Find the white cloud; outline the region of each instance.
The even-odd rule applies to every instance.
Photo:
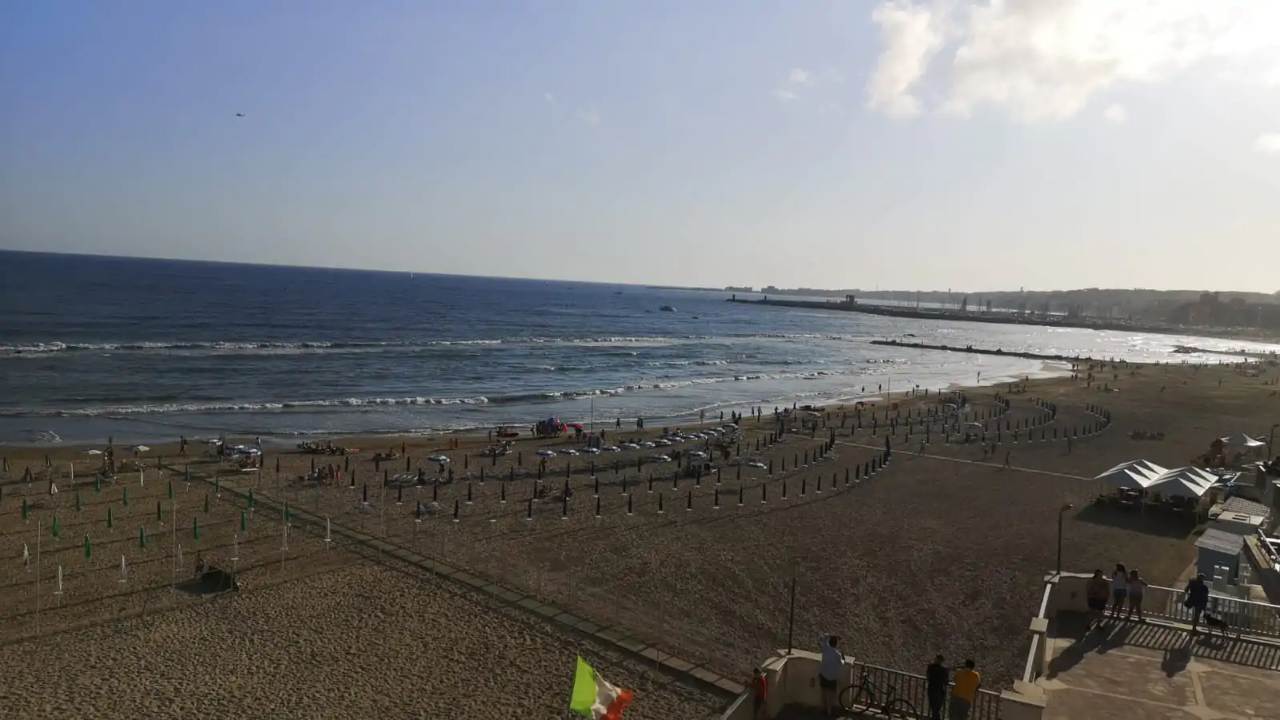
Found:
[[[1280,154],[1280,132],[1263,133],[1257,137],[1254,143],[1254,149],[1265,154]]]
[[[1128,112],[1123,106],[1117,103],[1113,103],[1104,110],[1103,115],[1106,120],[1114,124],[1124,124],[1128,118]]]
[[[941,47],[943,40],[940,29],[946,9],[919,6],[900,0],[889,0],[878,6],[872,13],[872,21],[878,25],[885,46],[867,85],[869,107],[891,116],[900,117],[914,116],[920,112],[920,102],[914,94],[915,87],[923,77],[932,58]]]
[[[794,67],[788,73],[785,80],[776,88],[771,93],[779,102],[788,103],[798,99],[802,91],[816,87],[818,83],[815,74],[808,70],[798,67]]]
[[[579,109],[576,113],[576,117],[584,123],[592,127],[596,127],[601,124],[602,118],[599,112],[593,107]]]
[[[1057,121],[1076,115],[1099,92],[1121,84],[1162,82],[1193,66],[1212,60],[1221,63],[1235,81],[1262,82],[1280,75],[1280,2],[1241,0],[995,0],[977,4],[953,0],[883,0],[871,14],[878,28],[884,45],[867,87],[869,107],[892,116],[911,116],[925,109],[920,93],[922,86],[929,90],[930,108],[964,118],[983,106],[997,108],[1024,122]]]

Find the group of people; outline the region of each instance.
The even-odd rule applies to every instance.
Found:
[[[1139,622],[1145,622],[1143,615],[1143,602],[1146,588],[1148,584],[1137,569],[1128,570],[1123,563],[1117,563],[1109,580],[1105,577],[1101,569],[1096,569],[1086,585],[1086,598],[1090,612],[1090,618],[1087,630],[1102,627],[1110,609],[1110,615],[1119,620],[1123,612],[1125,620],[1131,619],[1136,611]]]
[[[1102,570],[1096,569],[1086,586],[1086,596],[1091,615],[1088,629],[1101,627],[1108,615],[1108,604],[1113,617],[1120,619],[1123,611],[1125,620],[1130,619],[1136,610],[1139,622],[1145,622],[1142,611],[1145,588],[1149,586],[1136,569],[1126,571],[1124,564],[1117,564],[1109,581],[1103,574]],[[1209,587],[1203,574],[1198,574],[1187,583],[1183,604],[1191,612],[1192,617],[1191,634],[1198,633],[1201,619],[1205,616],[1210,596]],[[1211,624],[1223,622],[1211,616],[1206,621]]]
[[[951,668],[946,665],[945,659],[940,653],[925,669],[926,692],[931,720],[942,720],[944,716],[950,720],[967,720],[976,701],[981,679],[974,660],[968,659],[961,665]],[[822,707],[825,714],[833,717],[837,715],[839,682],[846,660],[839,648],[840,637],[832,635],[823,635],[818,638],[821,655],[817,680],[821,694]],[[754,719],[768,718],[769,679],[761,668],[755,667],[750,682],[753,697]]]

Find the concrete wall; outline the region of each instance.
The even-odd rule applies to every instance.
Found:
[[[769,688],[767,717],[775,717],[785,705],[795,704],[819,708],[821,701],[820,691],[817,685],[817,676],[821,655],[812,652],[795,650],[789,655],[780,653],[770,658],[761,666],[768,678]],[[722,720],[753,720],[754,707],[752,689],[748,688],[730,707],[728,711],[722,716]],[[846,664],[840,683],[841,688],[852,681],[852,668]]]
[[[818,708],[821,704],[821,696],[817,681],[821,655],[806,651],[794,651],[788,656],[779,651],[779,655],[772,657],[762,665],[770,684],[767,717],[774,718],[785,705],[797,705]],[[1000,720],[1041,720],[1044,707],[1043,693],[1038,687],[1017,683],[1013,691],[1000,693]],[[754,720],[752,693],[750,688],[732,703],[727,711],[721,716],[721,720]],[[839,688],[854,683],[854,666],[846,661],[839,682]]]

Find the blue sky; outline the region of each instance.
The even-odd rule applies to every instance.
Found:
[[[0,11],[0,246],[5,248],[676,284],[988,289],[1099,286],[1280,290],[1280,45],[1264,31],[1280,18],[1269,4],[1156,2],[963,3],[956,0],[901,2],[764,3],[6,3]]]

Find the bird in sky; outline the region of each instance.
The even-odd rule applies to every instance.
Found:
[[[241,112],[237,112],[235,115],[237,116],[235,117],[245,117],[245,114]]]

